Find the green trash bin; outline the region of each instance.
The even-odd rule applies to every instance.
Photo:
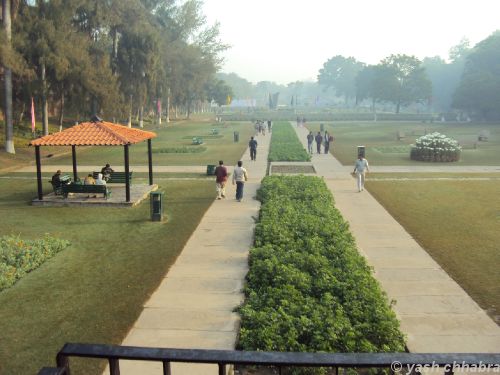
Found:
[[[234,134],[234,142],[239,142],[239,132],[235,131]]]
[[[207,165],[207,167],[206,174],[209,175],[214,175],[215,173],[216,165]]]
[[[150,205],[151,221],[162,221],[163,217],[163,197],[164,193],[160,191],[154,191],[150,193]]]
[[[357,146],[357,155],[355,156],[359,157],[359,155],[362,155],[363,158],[365,158],[365,146]]]

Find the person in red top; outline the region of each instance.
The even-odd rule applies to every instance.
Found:
[[[219,161],[219,166],[216,167],[215,171],[216,181],[217,199],[220,200],[221,198],[225,198],[225,187],[228,175],[227,170],[227,168],[222,164],[224,164],[222,160]]]

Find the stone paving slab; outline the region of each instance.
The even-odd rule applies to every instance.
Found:
[[[253,243],[253,233],[256,219],[259,213],[260,205],[254,198],[267,169],[267,154],[270,136],[257,138],[259,145],[257,161],[251,161],[248,149],[242,157],[243,165],[249,171],[249,181],[245,184],[243,201],[238,203],[235,199],[235,187],[229,182],[226,189],[226,199],[214,201],[191,236],[178,258],[144,306],[142,313],[127,336],[121,344],[125,345],[169,348],[234,349],[239,329],[239,315],[233,311],[243,300],[242,290],[245,276],[248,271],[248,252]],[[162,373],[162,364],[128,361],[122,361],[120,366],[121,374],[138,374],[145,375]],[[177,375],[187,374],[192,375],[200,374],[209,375],[219,373],[216,365],[172,364],[172,372]],[[216,194],[214,180],[214,200]]]
[[[336,206],[348,222],[360,250],[374,270],[374,274],[390,299],[395,301],[393,308],[401,322],[401,327],[407,338],[407,346],[410,352],[430,353],[435,352],[448,353],[452,352],[471,353],[496,353],[500,348],[500,328],[428,254],[406,231],[367,191],[357,193],[355,180],[347,175],[354,167],[344,167],[331,155],[320,155],[314,154],[311,160],[318,175],[323,176],[327,185],[333,194]],[[370,171],[391,172],[471,172],[500,171],[500,167],[454,167],[447,166],[411,167],[387,167],[371,166]],[[306,146],[307,129],[295,128],[301,142]]]

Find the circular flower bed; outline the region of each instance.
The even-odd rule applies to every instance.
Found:
[[[414,146],[412,145],[410,156],[412,160],[435,162],[457,162],[460,158],[461,148],[457,141],[437,132],[436,132],[419,137],[416,141]]]

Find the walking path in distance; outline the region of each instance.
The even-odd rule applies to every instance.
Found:
[[[235,201],[235,190],[229,179],[226,191],[226,199],[214,201],[191,236],[175,263],[169,270],[158,288],[144,306],[144,310],[121,345],[173,348],[204,349],[234,349],[239,329],[239,316],[233,311],[243,300],[242,290],[248,267],[248,253],[253,244],[253,238],[255,219],[259,216],[260,203],[254,198],[267,169],[267,156],[270,138],[270,134],[257,137],[258,145],[257,161],[251,161],[248,149],[241,159],[249,174],[249,180],[244,187],[244,196],[242,202]],[[120,361],[121,374],[162,374],[162,363],[154,363],[131,361]],[[172,364],[172,374],[206,375],[219,374],[217,365],[183,364]],[[216,195],[214,178],[214,200]]]
[[[344,167],[330,154],[313,154],[312,162],[318,175],[323,176],[334,197],[336,206],[349,223],[359,249],[374,269],[375,275],[388,295],[389,299],[396,301],[394,309],[401,322],[401,329],[407,336],[407,345],[410,352],[425,353],[440,352],[497,353],[500,347],[500,328],[470,297],[431,257],[381,205],[367,191],[357,192],[355,180],[349,175],[354,166]],[[305,128],[298,128],[292,124],[307,151],[306,137],[309,131]],[[399,172],[409,167],[384,167],[385,171]],[[445,172],[457,171],[458,168],[438,167]],[[463,167],[477,172],[484,167]],[[419,168],[423,172],[435,171],[436,167],[427,169]],[[371,171],[383,169],[370,166]]]

